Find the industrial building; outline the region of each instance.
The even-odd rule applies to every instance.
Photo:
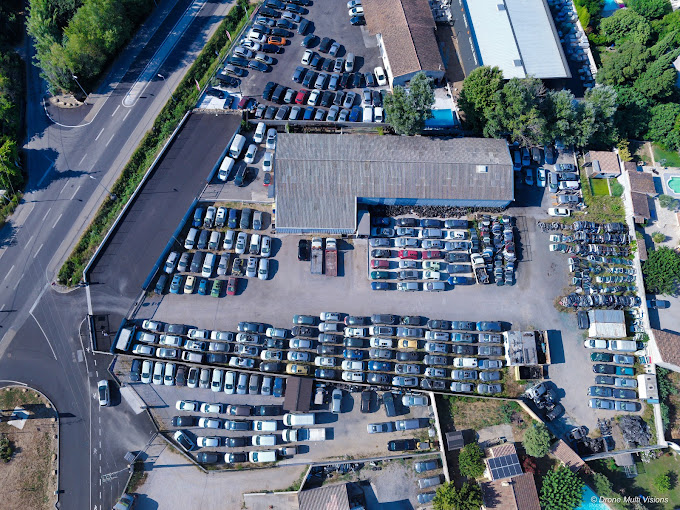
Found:
[[[531,76],[543,79],[571,78],[571,74],[553,19],[546,0],[461,0],[465,13],[455,13],[456,23],[463,22],[469,35],[479,66],[495,66],[501,69],[505,79],[526,77]],[[469,41],[463,41],[459,44],[464,44]]]
[[[280,133],[277,140],[276,157],[275,227],[278,232],[303,233],[353,234],[357,231],[359,211],[362,205],[378,205],[449,206],[499,208],[506,207],[514,198],[513,168],[508,146],[504,140],[476,138],[444,139],[417,137],[357,135],[291,134]]]

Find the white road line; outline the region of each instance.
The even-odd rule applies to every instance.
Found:
[[[82,163],[86,157],[87,155],[87,154],[86,152],[79,162],[78,165],[82,164]]]
[[[27,386],[27,384],[26,383],[12,380],[0,380],[0,382],[7,382],[23,386]]]
[[[111,142],[115,136],[115,134],[111,136],[111,137],[105,145],[106,146],[108,146]]]
[[[123,121],[125,121],[130,113],[131,113],[131,110],[128,110],[127,114],[124,117]]]
[[[100,137],[103,132],[104,132],[105,128],[102,128],[101,130],[95,139],[96,142]]]
[[[67,180],[62,189],[60,192],[60,194],[63,192],[68,185],[69,183],[69,181]]]
[[[56,220],[52,228],[54,229],[63,215],[63,214],[64,213],[60,214],[58,218]]]
[[[30,314],[33,318],[39,327],[45,338],[48,344],[49,345],[55,360],[57,360],[57,357],[55,352],[50,342],[48,337],[45,332],[37,318],[34,316],[32,312],[30,312]]]
[[[7,304],[3,304],[1,308],[0,306],[0,311],[3,311],[5,309],[6,305]]]
[[[9,275],[13,270],[15,266],[13,265],[5,275],[5,279],[6,279],[10,276]]]
[[[119,109],[121,105],[119,104],[112,114],[111,113],[111,117],[112,117],[116,114]]]
[[[98,371],[95,372],[96,374],[97,379],[99,376],[98,375]]]
[[[26,245],[30,245],[35,236],[36,235],[32,235],[28,241],[27,241]]]
[[[40,187],[42,183],[55,165],[56,161],[53,161],[52,163],[47,169],[39,181],[38,180],[37,186]]]
[[[41,223],[44,222],[47,217],[51,211],[51,207],[46,213],[43,218],[41,222]]]
[[[44,244],[45,243],[41,244],[37,251],[34,253],[33,258],[35,259],[44,245]]]
[[[95,367],[97,363],[96,359],[93,359],[93,360]]]
[[[69,199],[72,200],[73,200],[78,192],[81,186],[78,186],[78,187],[74,192],[71,198]]]

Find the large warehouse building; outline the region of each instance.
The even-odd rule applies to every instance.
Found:
[[[357,231],[359,205],[428,205],[470,207],[506,207],[514,198],[512,162],[507,144],[504,140],[476,138],[443,139],[415,137],[357,135],[294,134],[279,133],[277,142],[276,155],[276,231],[290,233],[312,233],[351,234]]]
[[[466,15],[465,26],[471,25],[470,35],[479,65],[496,66],[502,70],[505,79],[532,76],[543,79],[570,78],[571,74],[555,25],[546,0],[461,0],[464,6]]]

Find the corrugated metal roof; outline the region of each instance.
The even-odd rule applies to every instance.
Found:
[[[277,228],[356,228],[356,205],[358,197],[378,198],[461,200],[490,200],[510,202],[514,199],[513,170],[508,147],[504,140],[475,138],[443,139],[416,137],[356,135],[295,134],[280,133],[277,140],[276,157],[276,222]],[[477,165],[487,165],[488,173],[477,172]]]
[[[570,78],[571,74],[548,6],[545,0],[505,0],[513,29],[526,72],[529,75],[541,78]]]
[[[625,318],[623,310],[610,310],[596,309],[589,311],[589,317],[591,322],[614,323],[625,323]]]
[[[544,0],[468,0],[464,3],[472,23],[472,30],[477,51],[482,65],[497,66],[502,70],[505,80],[515,77],[522,78],[530,75],[540,78],[563,78],[572,77],[547,4]]]
[[[332,485],[303,491],[298,494],[299,510],[349,510],[350,508],[346,483],[339,485]]]

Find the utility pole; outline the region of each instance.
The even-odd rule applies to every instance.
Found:
[[[162,79],[167,89],[170,94],[173,101],[174,103],[175,99],[174,96],[170,88],[169,87],[165,78],[162,74],[158,73],[157,76]]]
[[[83,88],[79,82],[77,76],[73,74],[72,77],[75,81],[85,96],[87,97],[88,95]]]
[[[109,197],[112,201],[116,200],[117,196],[114,194],[107,188],[102,184],[100,180],[91,175],[88,175],[89,178],[96,181],[99,186],[100,186],[108,193]]]

